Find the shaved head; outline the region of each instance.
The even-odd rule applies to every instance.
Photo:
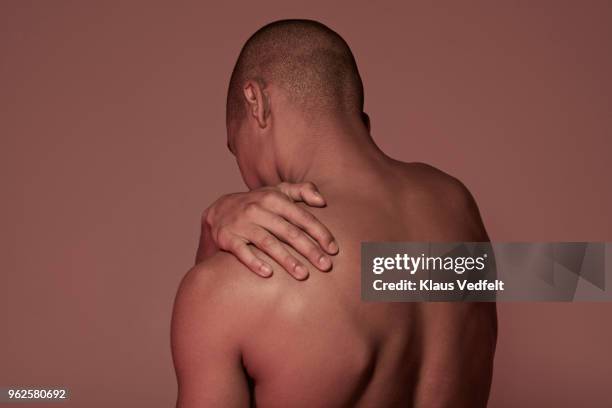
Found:
[[[363,109],[363,85],[352,53],[346,42],[335,32],[321,23],[310,20],[280,20],[262,27],[249,38],[243,47],[234,68],[229,85],[227,104],[227,121],[228,127],[234,120],[245,118],[246,112],[243,90],[244,85],[248,80],[256,81],[263,88],[270,84],[277,86],[294,106],[305,113],[326,114],[344,114],[353,113],[360,115]]]

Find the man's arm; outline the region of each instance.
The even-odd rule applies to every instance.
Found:
[[[217,274],[210,268],[207,261],[191,269],[182,281],[175,302],[172,321],[171,336],[173,358],[178,382],[177,408],[208,407],[248,407],[250,398],[247,380],[242,364],[237,319],[236,302],[231,302],[226,289],[215,290]]]

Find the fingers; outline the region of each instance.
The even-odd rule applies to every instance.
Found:
[[[311,206],[318,207],[322,207],[326,205],[326,202],[314,184],[310,182],[298,183],[294,184],[290,183],[282,183],[278,185],[278,188],[285,194],[295,201],[304,202]]]
[[[320,248],[313,240],[309,239],[304,231],[288,222],[283,218],[273,213],[268,212],[265,216],[266,220],[266,227],[270,233],[277,237],[284,242],[288,244],[299,253],[310,261],[311,264],[322,271],[327,271],[331,269],[332,265],[332,260]]]
[[[296,279],[307,279],[309,270],[285,246],[282,242],[286,243],[311,262],[314,266],[323,271],[331,269],[332,260],[327,254],[334,254],[338,252],[338,248],[331,233],[321,222],[302,206],[296,205],[296,201],[304,202],[312,206],[325,206],[325,201],[313,183],[304,183],[296,184],[282,183],[277,188],[267,187],[255,192],[233,194],[225,196],[215,202],[205,213],[203,219],[203,227],[208,229],[215,247],[232,253],[251,270],[257,274],[264,277],[272,275],[272,269],[258,251],[251,247],[251,243],[272,258]]]
[[[307,278],[309,274],[308,270],[299,260],[289,253],[289,252],[275,236],[263,228],[258,228],[251,234],[254,236],[253,243],[261,250],[273,259],[297,280],[303,280]]]
[[[288,201],[279,200],[278,202],[270,203],[269,207],[270,211],[280,215],[290,223],[299,227],[309,235],[329,254],[336,254],[339,249],[335,241],[333,236],[326,226],[307,210]]]
[[[270,277],[272,274],[272,267],[258,258],[245,240],[237,236],[230,236],[219,240],[223,243],[221,248],[230,252],[234,255],[246,266],[253,272],[262,277]]]

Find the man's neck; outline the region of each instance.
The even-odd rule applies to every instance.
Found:
[[[293,142],[287,153],[289,160],[281,161],[278,169],[282,180],[292,182],[302,182],[309,181],[314,183],[320,187],[328,185],[346,185],[353,181],[365,177],[369,178],[378,173],[378,169],[392,161],[375,144],[366,128],[360,123],[351,125],[339,126],[326,126],[315,129],[311,127],[307,129],[293,130]]]

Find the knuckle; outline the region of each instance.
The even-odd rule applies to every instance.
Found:
[[[301,234],[301,232],[297,227],[290,225],[289,225],[286,232],[289,239],[295,240],[299,238]]]
[[[230,193],[221,196],[213,203],[211,207],[216,207],[225,205],[228,202],[230,202],[240,196],[240,193]]]
[[[288,267],[292,269],[296,267],[298,264],[297,260],[292,256],[288,254],[284,257],[284,261],[283,264]]]
[[[320,241],[325,244],[330,244],[333,240],[333,238],[330,232],[323,228],[322,228],[319,234],[320,234]]]
[[[246,204],[244,208],[244,213],[249,216],[251,216],[258,212],[259,208],[259,204],[258,204],[255,202],[250,202]]]
[[[277,198],[277,192],[272,190],[269,190],[262,193],[261,202],[266,205],[270,205],[270,204],[274,203]]]
[[[238,240],[229,240],[226,245],[226,248],[223,248],[233,253],[237,253],[240,246],[240,244]]]
[[[304,188],[306,188],[308,190],[316,190],[316,187],[314,183],[310,182],[305,182],[304,184]]]
[[[267,235],[269,236],[265,236],[260,242],[261,247],[265,249],[269,249],[273,247],[275,243],[276,240],[271,236]]]

